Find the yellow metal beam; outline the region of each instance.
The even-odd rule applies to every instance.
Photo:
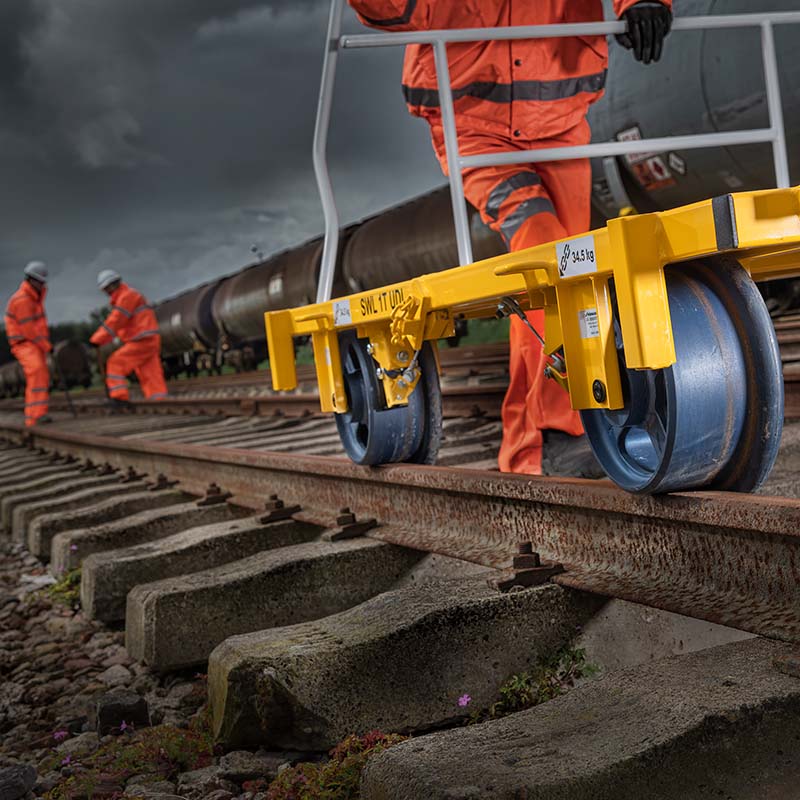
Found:
[[[405,404],[417,381],[402,375],[424,341],[452,335],[455,317],[492,317],[505,298],[513,298],[522,309],[545,308],[545,349],[548,354],[563,352],[567,375],[552,374],[569,389],[573,408],[621,408],[623,399],[613,320],[618,318],[628,369],[663,369],[674,363],[675,353],[664,269],[724,253],[733,254],[756,280],[800,274],[800,188],[733,194],[662,212],[621,217],[592,232],[327,302],[265,315],[274,388],[293,389],[297,383],[292,337],[312,336],[322,410],[344,412],[348,410],[337,340],[343,330],[356,329],[358,337],[369,338],[377,368],[382,370],[387,406]]]

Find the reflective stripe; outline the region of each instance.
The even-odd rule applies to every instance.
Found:
[[[25,403],[25,409],[30,408],[35,406],[48,405],[50,401],[46,400],[41,401],[34,401]]]
[[[136,315],[144,311],[148,310],[152,310],[152,306],[148,304],[144,303],[146,304],[141,305],[134,310],[133,315]]]
[[[7,338],[9,342],[18,340],[22,341],[26,338],[22,335],[15,335],[7,337]]]
[[[109,387],[109,396],[122,395],[127,396],[128,392],[127,388],[121,387],[112,387],[114,388]]]
[[[117,311],[121,313],[128,318],[132,318],[133,314],[124,308],[120,306],[116,305],[111,305],[112,310]]]
[[[106,377],[108,379],[113,379],[122,380],[127,382],[127,376],[118,375],[112,374],[108,374],[107,372]]]
[[[485,207],[485,214],[496,221],[498,219],[500,207],[515,190],[528,186],[532,186],[541,185],[541,179],[539,175],[532,171],[523,171],[515,174],[500,183],[493,188],[491,192]]]
[[[116,337],[116,332],[112,329],[104,322],[100,326],[105,329],[107,333],[109,333],[112,337]]]
[[[506,244],[510,246],[512,238],[524,222],[531,217],[541,213],[551,213],[555,215],[555,210],[551,202],[548,198],[540,197],[534,197],[523,202],[510,214],[505,219],[501,225],[501,232],[506,242]]]
[[[7,310],[5,313],[5,316],[15,321],[17,321],[17,317],[11,312]]]
[[[376,19],[361,15],[366,22],[371,25],[381,27],[388,27],[408,23],[416,7],[417,0],[407,0],[406,6],[402,14],[398,17],[383,19]]]
[[[29,389],[33,393],[37,393],[46,392],[50,391],[48,387],[38,387],[34,388]]]
[[[39,314],[32,316],[28,317],[17,320],[19,324],[24,324],[28,322],[35,321],[44,318],[44,314]]]
[[[157,329],[153,330],[142,331],[134,337],[129,341],[136,341],[152,336],[158,335],[159,331]]]
[[[511,83],[475,82],[459,88],[454,88],[452,92],[454,101],[467,96],[497,103],[509,103],[519,101],[553,101],[568,98],[584,92],[597,93],[605,87],[607,70],[591,75],[540,81],[535,80],[517,81]],[[413,106],[436,107],[440,106],[438,90],[434,89],[410,87],[403,84],[403,92],[407,103]]]

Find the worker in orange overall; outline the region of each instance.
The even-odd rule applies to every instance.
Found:
[[[49,422],[51,418],[47,415],[49,400],[50,374],[46,355],[52,351],[47,321],[44,310],[44,302],[48,272],[44,263],[39,261],[32,261],[24,269],[25,278],[17,291],[9,300],[5,314],[5,330],[12,354],[20,364],[25,376],[26,384],[24,413],[26,426],[30,427],[38,423]]]
[[[471,155],[588,144],[591,135],[586,116],[589,106],[603,94],[608,62],[607,42],[603,36],[449,43],[447,50],[460,154]],[[498,461],[501,471],[593,477],[602,474],[586,442],[578,413],[571,408],[569,396],[559,385],[544,378],[545,358],[541,346],[521,319],[513,317],[510,332],[510,382],[502,410],[503,438]],[[466,169],[463,175],[464,193],[488,225],[501,234],[511,252],[584,232],[589,229],[591,180],[588,159]],[[531,25],[600,21],[603,17],[602,0],[483,0],[474,3],[451,0],[348,0],[365,24],[390,31]],[[430,126],[434,148],[443,169],[447,174],[445,144],[433,52],[429,45],[407,46],[403,74],[403,90],[410,112],[427,120]],[[671,1],[614,0],[614,12],[628,23],[627,32],[616,38],[643,63],[658,61],[672,21]],[[535,329],[543,333],[544,313],[540,310],[526,313]]]
[[[112,270],[103,270],[98,276],[98,287],[110,297],[112,311],[90,339],[91,344],[99,347],[109,342],[122,343],[121,347],[110,355],[107,361],[105,378],[109,400],[113,408],[119,409],[129,405],[128,374],[135,371],[145,398],[152,400],[164,399],[167,392],[160,355],[161,341],[155,313],[143,295],[123,282],[119,274]]]

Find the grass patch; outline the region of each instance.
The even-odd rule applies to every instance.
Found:
[[[474,712],[468,720],[468,724],[476,723],[498,718],[533,707],[559,696],[574,686],[577,680],[595,675],[600,670],[597,666],[587,662],[585,650],[581,648],[565,648],[553,656],[540,660],[531,672],[524,672],[512,675],[501,687],[499,692],[500,698],[486,710]]]
[[[484,344],[508,341],[509,337],[510,323],[509,317],[501,319],[472,319],[468,321],[468,333],[460,339],[459,346]],[[446,340],[440,340],[440,347],[448,347]]]
[[[266,794],[268,800],[357,800],[362,771],[372,756],[408,738],[395,734],[385,734],[375,731],[362,736],[351,735],[330,751],[330,760],[325,763],[302,763],[283,771],[270,785]]]
[[[81,606],[80,599],[81,568],[79,567],[64,573],[58,581],[43,590],[44,595],[54,602],[68,607],[74,610],[78,610]]]

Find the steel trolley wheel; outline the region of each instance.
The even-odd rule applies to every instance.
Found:
[[[442,399],[436,360],[430,343],[426,342],[418,354],[417,367],[421,372],[418,383],[409,398],[408,405],[387,408],[382,382],[377,376],[378,365],[367,350],[367,341],[356,337],[355,332],[349,331],[340,336],[340,348],[348,409],[346,413],[336,415],[336,423],[343,446],[349,457],[358,464],[369,465],[397,462],[434,464],[440,446],[442,431]]]
[[[777,455],[783,424],[783,377],[777,341],[767,308],[754,282],[734,258],[723,256],[666,270],[666,280],[677,360],[671,367],[662,370],[640,371],[627,369],[618,329],[616,325],[625,407],[619,410],[584,410],[580,414],[595,456],[611,479],[625,490],[647,494],[702,488],[747,492],[757,489],[769,474]]]

